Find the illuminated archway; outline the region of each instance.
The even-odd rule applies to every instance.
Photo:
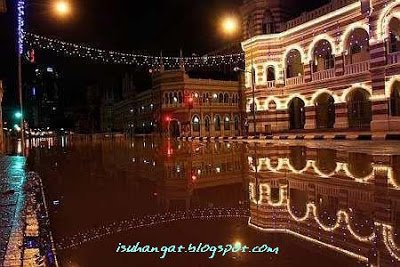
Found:
[[[369,128],[372,120],[372,105],[370,99],[370,94],[365,90],[361,88],[355,88],[347,94],[346,99],[348,111],[348,118],[349,128]]]
[[[322,93],[315,99],[314,106],[315,104],[316,114],[316,127],[319,129],[329,129],[334,127],[336,115],[335,114],[335,101],[333,97],[329,94],[327,93]]]
[[[289,110],[289,127],[291,130],[300,129],[304,129],[306,120],[305,111],[305,104],[303,100],[297,97],[294,97],[290,102],[288,106]]]

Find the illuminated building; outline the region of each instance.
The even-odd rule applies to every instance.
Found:
[[[286,12],[292,5],[298,5],[298,1],[270,1],[246,0],[242,7],[244,38],[242,44],[246,60],[246,94],[247,112],[251,113],[253,107],[252,72],[253,68],[255,73],[255,104],[257,119],[256,132],[317,131],[337,131],[356,130],[371,131],[375,137],[400,132],[400,32],[399,1],[375,0],[369,1],[361,0],[334,0],[319,8],[302,14],[298,17],[293,18]],[[249,118],[250,131],[254,132],[252,114]]]
[[[153,81],[153,90],[158,91],[158,96],[161,101],[161,112],[159,117],[162,122],[162,132],[169,132],[173,136],[231,136],[240,135],[242,131],[241,125],[243,120],[240,110],[241,101],[240,92],[241,86],[239,81],[226,81],[207,79],[194,79],[189,77],[183,69],[176,71],[163,71],[155,75]]]
[[[250,179],[249,188],[251,211],[250,226],[264,232],[273,232],[291,235],[295,237],[335,251],[364,262],[368,262],[369,266],[397,266],[400,261],[400,248],[396,232],[398,231],[399,173],[398,169],[400,161],[399,156],[375,156],[357,153],[351,153],[325,149],[307,149],[303,147],[295,147],[257,148],[253,146],[249,150]]]
[[[114,105],[114,116],[119,130],[125,130],[135,128],[135,133],[147,133],[158,132],[162,134],[175,137],[180,136],[233,136],[242,134],[242,126],[243,117],[241,113],[241,98],[240,94],[241,84],[239,81],[229,81],[206,79],[198,79],[190,78],[183,68],[176,70],[162,70],[153,74],[153,85],[151,90],[147,90]]]

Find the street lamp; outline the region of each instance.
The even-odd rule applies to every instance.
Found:
[[[25,23],[26,15],[25,10],[27,5],[26,4],[26,0],[18,0],[16,5],[17,15],[17,69],[17,81],[18,95],[20,107],[20,115],[18,116],[20,120],[21,135],[21,139],[22,147],[25,148],[25,136],[23,112],[23,99],[22,76],[22,61],[24,50],[24,41],[25,31],[26,21]],[[58,0],[53,4],[54,13],[61,17],[64,17],[71,13],[71,7],[70,0]]]
[[[71,12],[71,5],[69,1],[65,0],[60,0],[56,2],[55,2],[53,7],[55,14],[61,17],[63,17],[68,16]]]
[[[256,113],[255,94],[255,88],[256,76],[255,69],[252,65],[251,70],[252,71],[246,70],[244,70],[238,67],[235,67],[234,70],[236,72],[240,72],[249,73],[251,74],[252,92],[252,97],[253,101],[252,105],[253,119],[254,134],[256,134],[257,127],[256,120]]]
[[[233,16],[228,16],[224,18],[223,18],[221,22],[221,27],[223,32],[228,35],[232,35],[236,33],[239,27],[238,24],[238,20]]]

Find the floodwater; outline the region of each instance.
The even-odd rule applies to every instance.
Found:
[[[50,211],[50,219],[60,266],[291,266],[396,266],[400,264],[400,240],[397,236],[400,224],[400,156],[387,153],[359,153],[344,149],[336,150],[334,145],[322,146],[304,146],[288,143],[261,144],[253,143],[190,143],[149,137],[132,139],[83,140],[62,138],[35,141],[28,157],[29,168],[38,172],[43,180]],[[210,260],[211,252],[185,252],[190,244],[197,246],[201,243],[217,246],[230,244],[239,248],[267,245],[277,253],[230,252],[223,256],[219,252]],[[141,246],[186,246],[182,253],[169,253],[161,260],[162,253],[122,253],[120,245],[135,245],[139,241]]]

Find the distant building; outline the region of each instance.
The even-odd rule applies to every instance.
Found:
[[[150,133],[155,131],[166,135],[175,136],[232,136],[241,134],[243,129],[242,124],[244,117],[241,111],[241,83],[238,81],[226,81],[206,79],[193,79],[183,70],[175,70],[161,71],[153,74],[153,85],[151,90],[148,90],[136,95],[132,95],[124,100],[114,105],[113,112],[117,129],[127,131],[131,130],[137,133]]]
[[[60,75],[54,67],[48,66],[37,66],[34,70],[31,80],[25,84],[25,109],[26,119],[28,122],[30,128],[62,128],[64,123],[65,118],[64,114],[63,91],[60,82]]]
[[[400,19],[399,15],[400,3],[396,1],[333,0],[317,9],[304,13],[297,17],[290,13],[299,2],[295,1],[276,1],[245,0],[242,8],[244,36],[242,44],[246,60],[246,94],[247,110],[250,121],[250,131],[263,132],[269,128],[273,132],[302,131],[369,131],[375,135],[397,134],[400,130]],[[257,129],[253,129],[253,106],[256,110]],[[256,90],[253,96],[253,82]]]

